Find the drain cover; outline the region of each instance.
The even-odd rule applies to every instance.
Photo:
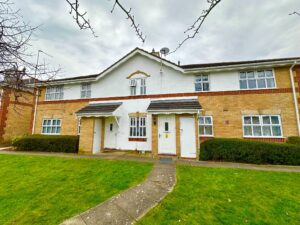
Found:
[[[165,164],[172,163],[173,159],[172,161],[172,158],[165,158],[161,157],[159,161],[161,161],[159,162]]]

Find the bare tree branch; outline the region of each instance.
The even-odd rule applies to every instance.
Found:
[[[69,13],[74,16],[73,17],[77,24],[81,30],[89,29],[92,33],[94,37],[98,37],[97,36],[95,33],[93,28],[90,23],[89,19],[86,19],[86,15],[87,13],[86,11],[82,12],[80,12],[79,7],[79,0],[74,0],[76,1],[72,2],[69,0],[65,0],[69,5],[70,6],[70,10]]]
[[[295,11],[291,13],[288,14],[291,15],[296,15],[300,16],[300,13]]]
[[[125,13],[127,17],[126,19],[130,20],[131,22],[131,26],[135,31],[136,34],[140,40],[144,43],[146,39],[146,37],[140,29],[138,24],[135,22],[135,18],[133,14],[131,12],[132,8],[131,8],[128,10],[126,10],[124,6],[121,4],[119,0],[115,0],[113,7],[111,11],[112,14],[116,6],[120,6],[118,7]]]
[[[222,0],[207,0],[207,4],[208,2],[210,4],[208,9],[204,10],[203,10],[201,14],[189,28],[184,31],[185,34],[187,34],[187,37],[181,41],[175,49],[169,53],[168,54],[168,55],[173,53],[177,51],[184,43],[191,39],[195,38],[199,31],[202,26],[202,25],[210,13],[221,1]]]

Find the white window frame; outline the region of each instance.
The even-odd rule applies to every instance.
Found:
[[[92,87],[91,83],[82,83],[81,86],[81,98],[83,99],[87,98],[91,98],[91,90],[92,92],[91,88],[92,90],[91,85]]]
[[[48,135],[59,135],[61,134],[62,120],[63,119],[55,118],[44,118],[42,121],[41,134]],[[44,128],[46,128],[50,127],[52,131],[53,128],[60,128],[58,133],[53,133],[43,132]],[[54,120],[55,121],[60,121],[59,127],[58,125],[53,125]],[[50,125],[46,124],[44,126],[44,121],[51,121]]]
[[[146,82],[146,78],[134,78],[130,79],[130,94],[131,96],[146,95],[147,89]]]
[[[129,119],[129,137],[132,138],[146,138],[147,136],[147,118],[146,116],[142,117],[138,117],[130,116]]]
[[[210,86],[210,78],[209,74],[202,74],[195,76],[195,80],[194,84],[195,92],[209,92],[211,87]],[[203,90],[203,83],[204,84],[208,84],[208,90]],[[196,90],[196,84],[200,84],[201,86],[201,88],[202,90]],[[207,81],[203,81],[203,76],[206,76],[207,77]],[[198,78],[201,77],[201,81],[197,81],[197,77]]]
[[[284,137],[283,132],[282,124],[281,119],[281,115],[276,114],[274,115],[267,114],[265,115],[243,115],[242,118],[242,123],[243,137],[248,138],[282,138]],[[279,124],[263,124],[263,117],[267,117],[278,116]],[[244,118],[246,117],[251,117],[251,122],[252,120],[252,117],[259,117],[259,124],[253,124],[252,121],[251,124],[245,124],[244,122]],[[280,126],[281,134],[281,136],[273,136],[273,133],[272,126]],[[265,126],[270,126],[271,128],[271,136],[263,136],[263,127]],[[253,133],[253,127],[255,126],[259,126],[261,130],[261,136],[254,136]],[[246,126],[251,126],[252,134],[253,135],[245,135],[244,127]]]
[[[45,101],[53,101],[62,100],[64,97],[64,86],[62,85],[59,85],[55,86],[47,86],[46,88],[45,97]]]
[[[211,116],[199,116],[198,119],[198,133],[200,137],[212,137],[214,136],[213,121],[213,117]],[[212,134],[200,134],[200,126],[211,126],[212,130]],[[210,118],[211,120],[211,124],[206,123],[205,118]],[[200,124],[200,118],[204,118],[204,124]]]
[[[277,88],[276,77],[274,69],[260,69],[256,70],[251,70],[243,71],[239,71],[238,75],[239,77],[239,89],[242,90],[252,90],[269,89],[273,89]],[[272,77],[266,77],[266,76],[263,78],[258,77],[258,73],[262,71],[264,71],[264,74],[267,71],[272,71]],[[248,85],[248,80],[255,80],[256,84],[256,88],[249,88]],[[274,79],[274,87],[267,87],[267,83],[267,79],[272,79],[270,78]],[[264,78],[266,86],[266,87],[262,88],[261,86],[259,89],[258,84],[258,80],[263,80]],[[241,80],[245,80],[246,80],[247,86],[247,88],[242,89],[240,83]],[[252,72],[254,73],[254,78],[249,78],[247,77],[247,73],[249,73]],[[245,73],[246,74],[246,78],[241,78],[241,73]]]

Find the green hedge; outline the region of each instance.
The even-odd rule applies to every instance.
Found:
[[[270,143],[258,141],[253,141],[237,139],[223,139],[214,139],[205,141],[201,144],[200,153],[200,160],[213,160],[218,161],[239,162],[248,163],[263,164],[272,164],[295,165],[300,165],[300,146],[290,144],[282,143]]]
[[[286,143],[290,144],[299,145],[300,147],[300,137],[298,136],[291,136],[290,138],[289,136]]]
[[[78,148],[79,138],[78,136],[60,135],[30,135],[28,136],[21,137],[14,140],[13,141],[13,146],[17,149],[15,150],[24,151],[32,151],[53,152],[57,152],[74,153],[78,152]]]

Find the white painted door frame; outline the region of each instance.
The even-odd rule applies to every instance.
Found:
[[[100,152],[101,146],[101,121],[103,121],[99,118],[95,118],[94,123],[94,128],[93,145],[93,154]]]
[[[196,158],[197,149],[196,142],[196,137],[195,122],[195,118],[193,117],[180,117],[180,139],[181,157],[188,158]]]
[[[176,155],[176,128],[175,115],[158,115],[158,154],[167,154]]]

